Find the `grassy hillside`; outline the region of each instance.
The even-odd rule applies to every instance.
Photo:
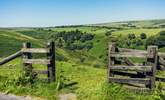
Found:
[[[65,32],[76,30],[78,29],[86,34],[90,33],[90,34],[94,35],[94,39],[90,40],[93,44],[92,48],[88,50],[84,49],[80,50],[68,50],[70,49],[56,47],[56,57],[58,60],[56,61],[57,71],[57,81],[50,84],[40,81],[35,81],[34,84],[30,84],[28,80],[30,78],[22,78],[22,63],[21,58],[16,59],[11,62],[4,65],[0,67],[0,91],[8,93],[13,93],[19,95],[28,95],[40,97],[49,100],[53,100],[57,99],[58,100],[58,96],[62,94],[73,93],[77,96],[78,100],[143,100],[160,100],[164,98],[165,92],[161,89],[165,84],[161,82],[157,82],[157,86],[154,92],[150,94],[141,92],[135,93],[131,91],[126,90],[125,85],[117,84],[109,84],[107,81],[107,71],[106,67],[107,63],[107,50],[108,42],[113,40],[115,38],[119,44],[124,47],[125,43],[128,39],[128,34],[134,33],[137,38],[130,40],[131,42],[135,40],[140,38],[140,33],[146,33],[147,37],[154,36],[160,32],[165,29],[160,27],[154,28],[146,28],[149,27],[155,27],[155,25],[159,25],[165,23],[165,20],[153,20],[151,21],[137,21],[109,23],[92,25],[86,26],[88,25],[78,26],[71,26],[40,28],[22,28],[4,29],[0,29],[0,59],[10,54],[15,52],[21,48],[23,42],[29,41],[35,46],[44,46],[44,43],[49,40],[49,36],[50,37],[58,32],[66,31]],[[46,70],[46,66],[40,65],[33,65],[34,69]],[[122,23],[131,23],[132,25],[136,25],[136,27],[129,27]],[[160,76],[164,76],[164,72],[160,72],[156,74],[159,74]],[[27,84],[20,84],[26,80]],[[106,35],[107,32],[111,32],[111,35]],[[144,39],[141,41],[145,43],[146,39]],[[144,43],[141,47],[144,49]],[[163,52],[165,49],[161,48]],[[41,77],[47,77],[45,76],[38,76]],[[138,48],[136,45],[134,47]],[[136,61],[138,59],[133,59]]]
[[[95,26],[101,26],[116,27],[139,27],[137,28],[145,27],[143,28],[152,27],[163,27],[164,24],[165,26],[165,19],[156,19],[154,20],[145,20],[135,21],[137,20],[133,21],[124,21],[118,22],[106,23],[96,24],[93,26],[97,25]]]
[[[111,84],[107,83],[106,74],[106,69],[102,68],[96,68],[89,66],[72,62],[57,62],[57,75],[58,79],[57,82],[54,82],[50,84],[41,81],[37,81],[32,85],[28,84],[24,85],[18,85],[17,86],[18,82],[22,82],[24,80],[18,80],[21,75],[21,71],[22,67],[20,59],[15,59],[15,60],[9,63],[2,66],[1,65],[0,72],[0,90],[1,92],[12,93],[19,95],[25,95],[36,96],[43,99],[50,100],[58,100],[58,95],[61,94],[73,93],[77,95],[78,100],[112,100],[124,100],[122,99],[131,100],[154,100],[158,98],[161,98],[161,95],[164,95],[164,92],[158,93],[161,91],[157,90],[151,94],[140,92],[127,91],[124,87],[124,85],[115,84]],[[35,68],[39,69],[43,69],[45,67],[40,65],[36,65]],[[57,85],[59,81],[61,85],[62,85],[60,90],[57,90]],[[62,75],[64,77],[58,78]],[[43,77],[45,76],[40,76]],[[161,86],[163,85],[158,85]]]
[[[2,29],[0,31],[0,57],[6,56],[11,54],[19,50],[20,50],[21,46],[22,48],[22,43],[25,42],[31,42],[35,45],[33,46],[40,46],[44,43],[43,42],[39,40],[32,37],[30,37],[26,35],[21,34],[14,31]]]

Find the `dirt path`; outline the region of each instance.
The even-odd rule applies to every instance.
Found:
[[[77,100],[76,94],[70,93],[66,94],[60,94],[59,97],[60,99],[58,100]]]
[[[32,98],[27,96],[26,97],[24,96],[18,96],[11,94],[0,93],[0,100],[32,100]]]
[[[33,99],[29,96],[18,96],[11,94],[0,93],[0,100],[35,100],[37,99]]]

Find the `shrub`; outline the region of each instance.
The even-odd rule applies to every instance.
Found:
[[[56,54],[55,60],[56,59],[58,61],[67,61],[68,59],[64,56],[57,53]]]
[[[136,37],[134,33],[130,34],[128,34],[128,38],[131,39],[135,39]]]
[[[81,57],[80,60],[81,64],[82,63],[85,61],[85,57]]]
[[[145,33],[141,33],[140,36],[141,39],[146,39],[147,37]]]
[[[86,46],[87,50],[91,50],[89,49],[93,48],[93,43],[92,42],[88,42],[87,44],[86,42]]]
[[[104,34],[107,36],[111,36],[113,34],[111,33],[113,32],[109,31]]]
[[[92,47],[91,43],[89,44],[90,43],[85,44],[86,42],[92,40],[94,37],[94,35],[89,33],[87,33],[80,31],[77,29],[74,31],[63,31],[50,34],[48,39],[50,40],[54,40],[56,42],[56,46],[60,48],[64,47],[65,48],[71,50],[77,50],[75,49],[80,50],[85,48],[90,49]]]
[[[160,48],[165,47],[165,31],[162,31],[157,34],[159,35],[152,36],[147,39],[145,47],[146,46],[147,47],[149,45],[156,45]]]
[[[164,36],[165,34],[165,30],[161,31],[159,33],[160,36]]]
[[[140,46],[143,45],[143,41],[141,39],[137,39],[136,42],[136,46]]]
[[[97,63],[95,64],[94,65],[95,68],[100,68],[102,66],[98,63]]]
[[[154,36],[150,36],[152,37],[149,37],[146,41],[145,47],[147,48],[147,46],[151,45],[155,45],[156,39],[156,37]]]

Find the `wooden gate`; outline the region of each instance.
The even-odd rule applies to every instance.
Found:
[[[157,50],[158,50],[157,46],[149,46],[147,50],[147,51],[138,50],[119,48],[117,48],[116,43],[111,43],[109,46],[109,55],[108,74],[108,78],[109,82],[113,82],[131,84],[142,84],[146,87],[144,88],[154,89],[155,85],[155,81],[156,79],[155,74],[157,69],[158,61],[158,54]],[[146,62],[140,65],[135,64],[127,58],[131,58],[129,57],[137,58],[135,57],[141,58],[145,58],[146,60]],[[120,62],[124,62],[126,64],[122,65],[120,64],[124,64]],[[117,77],[118,75],[122,75],[122,77]],[[128,77],[123,77],[123,76],[127,76]]]
[[[54,81],[56,80],[56,76],[55,72],[56,74],[55,61],[55,46],[54,42],[51,42],[47,43],[47,44],[46,48],[31,48],[31,43],[23,43],[23,47],[21,51],[22,51],[23,63],[25,71],[28,72],[28,71],[37,73],[38,74],[47,74],[47,77],[49,78],[45,79],[49,82]],[[32,64],[42,64],[47,65],[47,70],[33,70]],[[44,53],[48,56],[47,57],[46,59],[33,59],[32,54],[33,53]]]

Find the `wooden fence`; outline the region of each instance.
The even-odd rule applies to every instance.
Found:
[[[54,81],[56,80],[56,76],[55,72],[56,74],[55,65],[55,47],[54,42],[49,43],[51,42],[47,43],[47,47],[45,48],[31,48],[31,44],[29,43],[23,43],[23,47],[21,51],[23,52],[23,63],[25,67],[26,72],[27,71],[34,72],[38,74],[47,74],[47,76],[48,78],[44,80],[48,80],[48,82]],[[32,53],[43,53],[47,54],[47,58],[45,59],[32,59]],[[47,70],[31,70],[33,69],[32,64],[42,64],[47,65]]]
[[[24,68],[25,71],[27,72],[39,74],[46,74],[48,78],[43,80],[47,80],[49,82],[54,81],[56,80],[56,76],[55,59],[55,46],[54,42],[49,42],[45,48],[31,48],[31,43],[23,43],[23,48],[19,51],[14,54],[10,55],[10,56],[5,58],[0,61],[0,65],[2,65],[22,55],[23,62]],[[32,64],[42,64],[47,65],[47,70],[33,70]],[[46,59],[31,59],[33,58],[32,55],[33,53],[37,54],[38,53],[44,53],[48,56],[47,57]]]
[[[147,51],[141,50],[128,49],[122,48],[118,48],[116,45],[116,43],[113,43],[109,44],[109,55],[108,74],[108,78],[109,82],[125,83],[128,84],[135,85],[140,86],[138,85],[145,87],[145,89],[154,89],[155,85],[155,81],[157,80],[161,81],[165,81],[165,78],[159,77],[156,76],[156,71],[159,70],[164,70],[165,62],[164,57],[165,59],[165,53],[159,53],[158,50],[157,46],[148,46]],[[130,59],[131,58],[142,58],[146,60],[146,61],[141,64],[137,64],[132,62]]]

